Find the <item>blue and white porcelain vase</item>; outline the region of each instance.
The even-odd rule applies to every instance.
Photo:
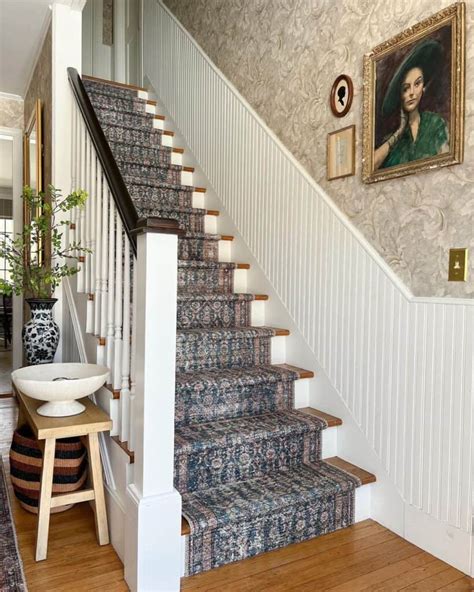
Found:
[[[58,326],[53,319],[52,312],[53,307],[57,300],[53,298],[49,299],[35,299],[26,299],[31,309],[31,319],[24,325],[22,333],[23,344],[26,358],[29,365],[33,365],[51,363],[53,359],[58,346],[60,334]]]

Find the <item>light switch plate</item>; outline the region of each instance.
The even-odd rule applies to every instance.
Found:
[[[468,248],[457,248],[455,249],[450,249],[449,262],[449,266],[448,281],[466,281],[467,277]]]

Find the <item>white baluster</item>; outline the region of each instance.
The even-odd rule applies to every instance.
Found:
[[[94,300],[95,304],[94,311],[94,335],[100,336],[101,311],[102,273],[102,239],[101,235],[103,231],[101,226],[102,222],[102,198],[103,200],[102,170],[99,162],[97,165],[97,182],[96,205],[96,219],[94,247],[95,251],[94,255],[95,261],[95,276],[94,280],[95,284],[95,295]]]
[[[109,253],[108,249],[109,245],[109,213],[110,193],[105,177],[103,183],[102,221],[102,233],[101,237],[102,243],[101,251],[102,255],[101,278],[101,305],[100,328],[100,335],[98,349],[97,359],[102,361],[98,363],[107,364],[106,353],[106,338],[107,334],[108,306],[108,267]]]
[[[136,377],[136,345],[137,337],[136,333],[137,305],[137,273],[136,258],[134,257],[132,261],[133,270],[132,279],[132,305],[131,310],[132,314],[131,319],[132,334],[130,364],[130,381],[129,424],[128,449],[131,451],[135,450],[136,433],[135,418]]]
[[[124,275],[123,288],[123,332],[122,355],[122,362],[121,364],[122,374],[120,400],[121,408],[121,417],[122,417],[120,437],[121,441],[128,441],[130,429],[130,341],[131,337],[130,330],[131,315],[130,298],[130,275],[131,271],[130,262],[130,243],[128,237],[124,235],[124,264],[123,271]]]
[[[111,196],[109,206],[109,225],[108,264],[108,285],[107,314],[106,354],[106,363],[111,371],[111,383],[115,374],[113,373],[114,359],[113,350],[114,352],[114,321],[115,285],[115,277],[114,273],[115,269],[115,207]]]
[[[86,147],[85,126],[81,117],[80,122],[80,188],[86,190]],[[85,238],[85,213],[84,209],[80,209],[77,213],[76,226],[76,236],[82,247],[84,246]],[[77,291],[82,293],[85,289],[84,257],[79,251],[79,269],[77,281]]]
[[[77,128],[77,107],[73,101],[71,112],[72,119],[71,130],[71,193],[77,189],[76,183],[77,175],[77,163],[78,159],[77,150],[78,137]],[[75,220],[76,208],[73,208],[69,213],[70,224],[69,226],[67,236],[69,245],[75,241]]]
[[[123,241],[122,222],[117,210],[115,209],[116,217],[115,265],[115,287],[114,310],[114,347],[113,378],[112,382],[114,392],[120,392],[121,384],[122,348],[122,307],[123,285],[122,278],[123,272],[122,268],[123,250]],[[123,419],[121,413],[121,405],[119,405],[118,420],[116,428],[119,435],[121,432],[121,427]]]
[[[87,190],[89,195],[84,208],[84,218],[85,222],[84,227],[83,238],[81,235],[81,242],[83,247],[89,248],[90,244],[90,205],[93,198],[93,187],[91,143],[90,136],[86,130],[86,182]],[[90,294],[90,255],[85,253],[84,262],[84,288],[86,293]]]
[[[93,333],[94,329],[94,294],[93,294],[95,283],[94,258],[93,236],[95,232],[95,225],[96,177],[96,159],[95,152],[90,138],[88,135],[89,155],[90,153],[89,166],[89,197],[86,203],[86,247],[93,252],[86,255],[86,286],[87,300],[86,323],[86,333]]]

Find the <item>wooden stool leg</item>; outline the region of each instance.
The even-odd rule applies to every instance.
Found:
[[[109,537],[105,501],[100,453],[97,433],[90,433],[87,439],[89,456],[90,472],[95,498],[95,514],[96,532],[99,545],[104,545],[109,543]]]
[[[47,554],[49,526],[54,466],[56,438],[45,439],[42,468],[40,490],[38,513],[37,536],[36,543],[36,561],[46,560]]]

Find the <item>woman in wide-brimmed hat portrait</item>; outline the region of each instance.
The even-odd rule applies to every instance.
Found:
[[[414,46],[405,57],[389,81],[381,107],[381,117],[388,118],[399,113],[399,125],[385,137],[374,153],[374,169],[387,168],[449,152],[449,134],[446,120],[440,114],[423,109],[424,97],[436,82],[436,75],[443,57],[443,46],[435,39],[425,39]]]

